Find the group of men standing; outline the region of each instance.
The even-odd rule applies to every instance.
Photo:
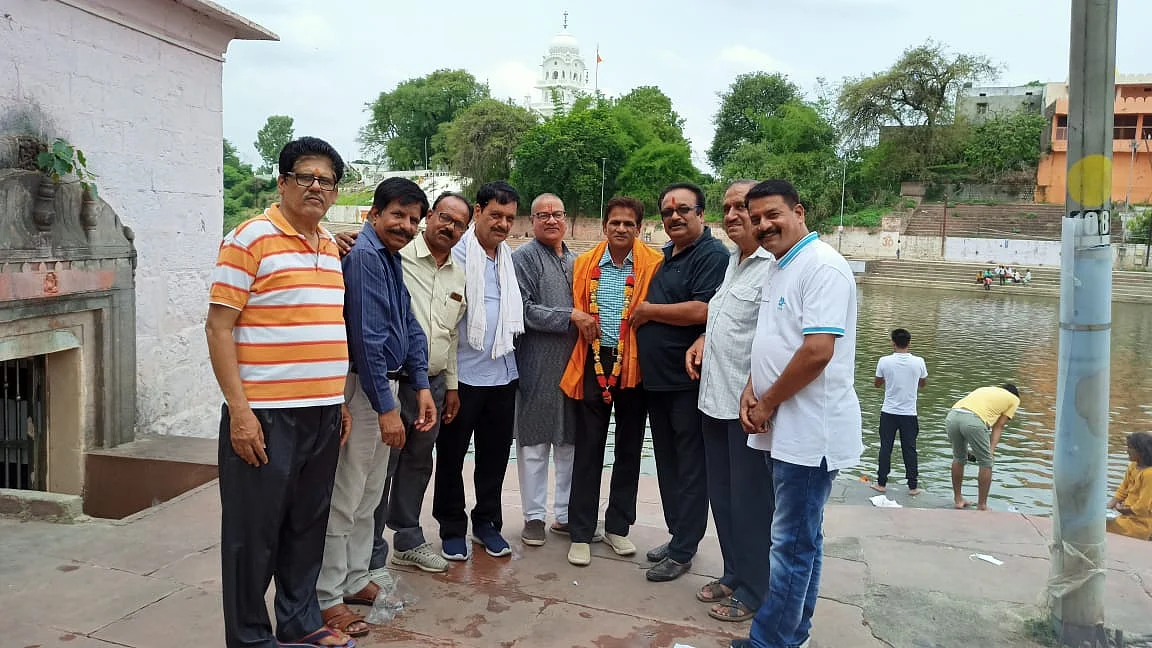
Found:
[[[372,605],[386,580],[384,527],[394,529],[392,562],[436,573],[471,557],[471,544],[498,558],[512,552],[502,532],[501,492],[514,438],[524,518],[521,540],[529,547],[546,544],[547,529],[570,537],[569,563],[590,564],[590,543],[601,540],[620,556],[637,552],[627,533],[634,523],[645,421],[650,423],[669,542],[648,551],[648,581],[671,581],[688,572],[713,510],[724,560],[724,574],[695,593],[718,620],[753,620],[751,636],[734,646],[794,646],[806,644],[819,585],[823,508],[837,470],[855,464],[862,450],[859,406],[853,387],[856,289],[847,261],[805,228],[804,206],[788,181],[737,181],[724,194],[724,228],[737,249],[729,251],[704,223],[705,195],[692,183],[669,184],[658,197],[661,221],[670,241],[659,253],[638,239],[645,206],[631,197],[612,198],[602,214],[603,242],[578,257],[564,245],[568,214],[557,195],[539,195],[529,206],[533,238],[513,252],[507,243],[521,202],[516,190],[502,181],[480,186],[475,204],[459,194],[442,194],[432,205],[414,182],[395,178],[380,183],[362,232],[339,241],[318,225],[336,195],[344,164],[329,144],[303,137],[280,152],[279,203],[225,236],[214,278],[207,329],[213,366],[225,397],[220,434],[224,606],[227,646],[350,645],[369,628],[351,605]],[[600,483],[609,426],[615,416],[614,457],[603,530],[598,528]],[[423,535],[420,506],[434,472],[433,516],[440,526],[440,552]],[[462,469],[470,443],[474,445],[475,506],[467,513]],[[262,599],[272,577],[277,580],[275,632]],[[556,468],[552,523],[547,525],[549,463]]]

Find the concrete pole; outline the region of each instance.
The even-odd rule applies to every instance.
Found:
[[[605,186],[606,172],[606,158],[602,158],[602,179],[601,188],[600,211],[600,216],[603,217],[604,215]]]
[[[1111,181],[1115,75],[1117,0],[1072,0],[1069,90],[1067,210],[1062,225],[1061,284],[1055,448],[1053,466],[1053,538],[1047,595],[1056,634],[1062,646],[1108,646],[1105,630],[1105,517],[1109,398],[1112,261],[1110,238]]]
[[[838,231],[838,242],[837,251],[840,252],[842,247],[842,241],[844,226],[845,197],[846,189],[846,166],[847,162],[846,153],[845,153],[842,166],[842,181],[841,194],[840,217],[840,221]]]

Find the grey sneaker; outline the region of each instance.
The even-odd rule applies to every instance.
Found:
[[[542,546],[546,543],[545,524],[544,520],[527,520],[522,531],[521,538],[524,544],[530,546]]]
[[[413,566],[427,572],[437,573],[446,572],[449,566],[447,561],[435,551],[431,543],[425,543],[410,550],[394,552],[391,562],[396,565]]]

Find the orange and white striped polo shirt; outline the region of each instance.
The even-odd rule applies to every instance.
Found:
[[[234,331],[239,369],[246,397],[254,409],[307,407],[342,403],[348,363],[347,337],[343,312],[345,287],[335,239],[321,228],[318,251],[284,219],[276,203],[259,216],[247,221],[228,234],[222,242],[210,292],[210,303],[240,310]]]

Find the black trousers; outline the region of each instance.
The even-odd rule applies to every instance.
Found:
[[[575,407],[577,428],[575,439],[574,460],[569,508],[570,537],[572,542],[590,543],[595,532],[599,509],[600,491],[609,426],[613,413],[615,418],[614,451],[608,506],[605,517],[605,532],[627,537],[631,525],[635,523],[639,476],[647,413],[643,388],[612,389],[612,404],[605,403],[596,378],[592,351],[589,345],[585,370],[584,397]],[[616,358],[616,349],[601,348],[601,362],[606,375],[611,375]]]
[[[695,556],[700,541],[706,532],[708,511],[706,460],[701,425],[701,414],[698,409],[698,388],[679,391],[646,391],[659,488],[666,523],[671,536],[668,557],[679,563],[686,563]]]
[[[440,430],[446,392],[445,373],[429,377],[430,389],[437,411],[437,421],[428,432],[416,431],[415,419],[419,417],[418,395],[410,382],[400,382],[400,413],[406,430],[406,444],[399,452],[394,449],[390,452],[388,472],[381,500],[374,514],[374,545],[369,568],[376,569],[386,566],[390,547],[383,535],[387,526],[394,530],[393,543],[397,552],[407,551],[425,543],[420,517],[425,494],[433,473],[433,450]]]
[[[470,514],[474,530],[480,524],[491,524],[498,532],[502,527],[501,497],[504,478],[508,465],[513,434],[516,396],[518,380],[502,386],[473,386],[459,383],[460,410],[456,418],[449,424],[442,426],[436,442],[436,455],[433,515],[440,525],[440,539],[464,537],[469,529],[462,470],[469,445],[475,433],[474,482],[477,503]]]
[[[331,496],[339,451],[340,405],[312,407],[254,410],[263,430],[268,463],[256,468],[246,463],[231,449],[229,408],[223,406],[219,434],[219,487],[222,510],[221,543],[222,586],[226,647],[233,648],[257,646],[275,648],[282,642],[292,642],[323,627],[315,589],[322,562]],[[276,583],[275,610],[277,621],[274,636],[264,597],[273,577]]]
[[[772,466],[766,452],[747,447],[748,436],[737,420],[722,420],[702,415],[702,429],[707,461],[708,495],[723,560],[723,574],[719,581],[733,591],[733,596],[752,610],[759,609],[768,590],[770,567],[771,527],[775,506]]]
[[[897,433],[899,434],[908,488],[913,489],[918,488],[918,457],[916,442],[919,430],[917,415],[898,415],[881,412],[879,430],[881,445],[879,453],[877,482],[879,486],[886,486],[891,467],[891,458]]]

